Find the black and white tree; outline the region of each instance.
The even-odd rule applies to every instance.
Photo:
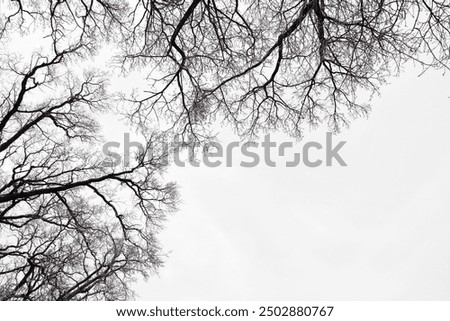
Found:
[[[199,142],[206,141],[216,121],[231,126],[243,137],[258,135],[259,131],[282,131],[301,139],[303,128],[324,123],[336,132],[356,117],[365,116],[370,112],[369,99],[390,76],[398,74],[408,62],[427,68],[448,69],[450,53],[450,5],[448,1],[418,0],[367,1],[307,0],[288,1],[148,0],[123,1],[109,0],[72,0],[54,1],[12,0],[2,4],[0,21],[0,298],[4,300],[119,300],[133,297],[131,285],[135,277],[156,272],[162,263],[161,252],[155,237],[167,214],[175,210],[178,198],[174,184],[164,182],[162,175],[166,165],[164,153],[148,158],[141,152],[129,166],[104,166],[104,159],[98,149],[102,141],[98,121],[104,113],[119,112],[126,115],[135,128],[144,132],[156,128],[163,135],[178,135],[187,140],[193,137]],[[135,69],[146,73],[146,82],[142,91],[117,94],[109,91],[107,79],[111,73],[125,75]],[[107,72],[91,67],[81,68],[105,46],[115,47],[113,64]],[[31,36],[37,37],[41,43],[39,50],[18,55],[12,44]]]

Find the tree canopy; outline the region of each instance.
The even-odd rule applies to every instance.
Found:
[[[326,123],[334,132],[346,126],[352,118],[367,115],[370,109],[368,98],[391,76],[397,74],[408,61],[422,66],[424,71],[430,68],[449,69],[450,5],[449,1],[417,0],[368,1],[356,0],[239,1],[199,0],[51,0],[47,1],[13,0],[2,3],[0,14],[0,300],[116,300],[132,298],[132,280],[139,275],[147,276],[157,271],[163,260],[156,236],[167,214],[175,210],[178,199],[175,185],[164,181],[165,155],[161,153],[148,158],[139,153],[130,165],[105,166],[99,150],[102,141],[98,120],[106,112],[119,112],[126,115],[135,128],[145,131],[156,129],[155,136],[149,137],[149,145],[159,134],[180,135],[184,140],[194,136],[199,142],[205,141],[216,122],[231,126],[243,137],[256,135],[261,131],[281,130],[295,137],[301,137],[304,127]],[[126,74],[137,69],[147,75],[141,91],[115,93],[110,90],[107,79],[112,74]],[[114,47],[114,57],[107,71],[84,63],[106,46]],[[41,45],[30,52],[17,52],[16,45],[33,38]]]

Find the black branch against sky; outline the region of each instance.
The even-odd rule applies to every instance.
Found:
[[[139,153],[130,166],[106,166],[97,151],[101,138],[98,120],[105,113],[121,112],[137,130],[159,129],[161,135],[173,135],[205,141],[216,122],[231,126],[243,137],[256,135],[262,130],[281,130],[295,137],[301,137],[303,128],[324,123],[336,132],[353,118],[366,115],[369,111],[368,99],[389,76],[396,75],[408,61],[427,68],[449,69],[450,1],[412,0],[303,0],[291,1],[147,0],[129,1],[109,0],[3,1],[0,18],[0,300],[120,300],[134,297],[131,285],[137,276],[147,276],[157,271],[163,260],[156,236],[167,214],[175,210],[178,198],[174,183],[164,183],[165,154],[148,158]],[[106,73],[94,68],[80,72],[80,66],[108,44],[117,51],[107,73],[126,74],[136,69],[147,74],[141,92],[110,93]],[[14,41],[33,34],[42,41],[42,49],[31,54],[17,55],[12,48]]]

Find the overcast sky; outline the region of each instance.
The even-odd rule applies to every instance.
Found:
[[[372,100],[373,110],[368,119],[359,119],[352,122],[350,128],[333,137],[334,141],[347,141],[340,154],[349,166],[309,168],[302,164],[295,168],[286,168],[282,157],[274,169],[262,164],[254,168],[232,167],[171,167],[165,178],[178,183],[182,200],[178,212],[169,217],[159,237],[163,251],[169,254],[158,276],[151,277],[148,282],[140,281],[134,287],[140,300],[450,300],[450,96],[449,77],[433,70],[418,78],[419,71],[410,65],[401,77],[393,78],[381,90],[381,95]],[[106,140],[120,140],[124,133],[118,119],[105,117],[102,121]],[[296,143],[298,152],[305,142],[316,141],[325,145],[327,127],[306,133],[302,142]],[[25,53],[32,42],[31,36],[12,42],[17,51]],[[223,145],[237,139],[227,128],[218,129]],[[292,141],[288,136],[275,135],[277,142]],[[42,41],[35,36],[35,42]]]
[[[170,217],[160,237],[163,249],[169,254],[159,276],[152,277],[148,283],[139,282],[135,288],[142,300],[339,300],[349,299],[380,300],[450,300],[450,197],[450,125],[450,98],[449,77],[437,72],[430,72],[419,78],[418,71],[410,66],[401,77],[392,79],[372,101],[373,111],[369,118],[354,121],[349,128],[333,138],[348,141],[340,153],[349,166],[308,168],[302,164],[295,168],[286,168],[281,161],[275,169],[262,164],[256,168],[226,167],[213,168],[199,167],[171,168],[166,178],[178,181],[183,202],[178,213]],[[326,127],[306,134],[303,142],[316,141],[325,144]],[[223,128],[220,139],[225,143],[236,139]],[[279,134],[276,141],[281,142],[290,139]]]

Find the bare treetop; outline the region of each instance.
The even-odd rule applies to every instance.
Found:
[[[164,155],[137,154],[131,165],[105,166],[104,159],[99,157],[100,127],[97,120],[106,112],[114,112],[116,105],[144,133],[157,128],[149,139],[147,150],[159,135],[181,135],[185,140],[193,136],[199,141],[206,139],[216,121],[232,126],[243,137],[257,135],[259,131],[281,130],[300,138],[305,127],[326,123],[335,131],[355,117],[366,115],[369,110],[368,99],[390,75],[397,74],[408,61],[423,67],[446,70],[449,66],[450,47],[450,2],[429,0],[391,1],[300,0],[296,1],[142,0],[127,1],[111,0],[12,0],[2,4],[0,17],[0,300],[58,300],[125,299],[132,297],[131,283],[137,275],[148,276],[162,265],[162,256],[155,236],[168,212],[175,210],[178,198],[174,183],[163,183]],[[120,71],[127,73],[134,68],[147,74],[141,91],[117,95],[108,88],[108,75]],[[116,54],[114,62],[107,71],[84,64],[109,42]],[[13,46],[33,35],[40,46],[30,54],[15,52]]]
[[[175,209],[177,196],[174,184],[162,182],[161,175],[165,165],[160,154],[149,158],[138,154],[129,166],[105,166],[105,155],[101,154],[101,141],[98,120],[114,103],[103,72],[84,63],[111,34],[119,16],[123,13],[117,2],[58,1],[54,2],[11,1],[11,5],[1,21],[0,76],[0,300],[121,300],[131,298],[133,294],[130,285],[136,276],[147,276],[156,271],[162,263],[162,255],[155,237],[167,213]],[[36,49],[30,53],[18,53],[13,46],[15,37],[34,35],[41,38]]]
[[[412,61],[426,68],[448,68],[450,29],[450,4],[446,1],[328,1],[324,0],[282,1],[139,1],[133,11],[133,32],[125,43],[125,65],[150,65],[156,68],[158,77],[150,75],[149,92],[137,98],[139,115],[145,114],[150,120],[157,114],[167,115],[177,126],[177,131],[201,135],[205,125],[214,118],[233,125],[241,135],[253,135],[259,130],[280,129],[299,137],[303,126],[325,122],[335,131],[355,116],[365,115],[369,109],[366,101],[357,98],[357,93],[361,90],[369,94],[375,92],[387,77],[398,72],[406,62]]]

